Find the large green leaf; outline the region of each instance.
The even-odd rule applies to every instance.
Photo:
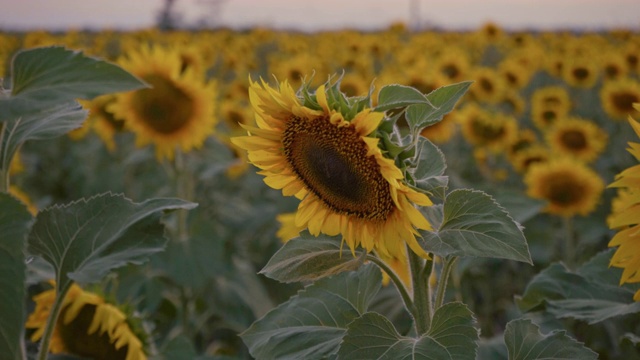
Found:
[[[24,50],[17,53],[12,61],[12,83],[10,101],[0,102],[0,121],[21,116],[28,112],[41,110],[56,104],[68,102],[75,99],[91,99],[104,94],[138,89],[147,86],[143,82],[116,65],[98,59],[85,56],[82,52],[69,50],[58,46]]]
[[[422,239],[420,239],[421,245],[425,250],[443,256],[447,255],[498,258],[509,259],[531,263],[528,246],[520,225],[511,218],[507,212],[488,195],[480,191],[464,189],[453,191],[446,196],[441,215],[438,208],[425,208],[428,217],[438,229],[434,231],[421,231]],[[442,221],[437,221],[439,217]]]
[[[533,324],[531,320],[525,319],[512,320],[507,324],[504,336],[509,356],[509,360],[525,360],[546,359],[568,360],[570,359],[581,360],[598,359],[598,354],[572,338],[566,335],[565,331],[554,331],[546,335],[541,334],[537,325]]]
[[[0,275],[0,314],[2,314],[2,321],[0,321],[0,353],[3,359],[22,359],[24,352],[22,340],[25,317],[25,281],[26,277],[25,248],[27,235],[33,219],[22,203],[5,193],[0,193]]]
[[[76,101],[72,100],[53,105],[47,108],[31,111],[20,117],[6,122],[4,137],[0,136],[3,140],[0,146],[0,168],[7,170],[14,155],[21,145],[28,140],[37,140],[57,137],[81,126],[85,119],[88,112],[81,107]]]
[[[568,270],[564,265],[557,263],[551,265],[533,278],[529,283],[522,296],[516,298],[516,302],[521,310],[530,311],[544,305],[547,311],[559,318],[564,318],[568,317],[586,321],[591,324],[597,323],[613,317],[640,312],[640,303],[632,301],[634,288],[616,286],[619,278],[619,269],[610,269],[603,261],[610,257],[612,252],[608,251],[598,255],[591,261],[586,263],[574,273]]]
[[[361,249],[357,249],[354,256],[349,250],[344,248],[341,238],[322,235],[315,237],[304,231],[299,238],[293,239],[284,244],[273,256],[260,272],[265,275],[281,282],[313,281],[328,276],[334,275],[341,272],[355,270],[363,263],[366,253]]]
[[[240,335],[247,346],[252,356],[258,359],[321,359],[336,353],[349,324],[365,312],[381,286],[381,273],[373,264],[362,265],[356,272],[344,272],[332,277],[322,279],[300,291],[298,294],[268,313]]]
[[[40,212],[28,238],[28,250],[33,254],[41,256],[55,268],[58,288],[66,287],[72,280],[81,283],[90,283],[98,281],[111,270],[129,263],[138,264],[146,260],[149,255],[163,250],[166,242],[164,235],[164,226],[158,221],[162,211],[169,210],[194,208],[196,204],[177,199],[151,199],[141,203],[135,203],[121,195],[107,193],[60,206],[55,206]]]
[[[478,331],[474,326],[474,320],[470,310],[464,304],[456,303],[449,303],[438,309],[434,315],[431,327],[427,334],[418,338],[402,336],[398,333],[391,322],[383,316],[376,313],[366,313],[351,323],[340,347],[338,354],[338,359],[434,359],[475,360],[478,336]]]

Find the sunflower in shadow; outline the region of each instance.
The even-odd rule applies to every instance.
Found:
[[[605,131],[592,122],[578,117],[570,117],[558,122],[546,132],[546,139],[552,151],[562,154],[574,157],[578,160],[589,163],[595,161],[605,148],[607,144],[608,135]]]
[[[63,302],[61,311],[52,334],[49,351],[54,354],[69,354],[99,360],[143,360],[147,359],[142,338],[142,331],[136,331],[131,318],[115,306],[106,302],[100,295],[83,290],[77,285],[73,283]],[[33,297],[35,308],[26,321],[26,328],[34,330],[30,337],[33,342],[40,340],[45,330],[46,324],[56,296],[55,289],[49,289]]]
[[[184,68],[181,56],[179,52],[157,46],[144,46],[137,50],[132,51],[118,61],[122,67],[142,79],[152,87],[129,92],[118,94],[114,103],[107,107],[107,111],[112,112],[115,118],[124,120],[125,127],[136,134],[136,145],[140,147],[154,143],[156,156],[159,160],[173,158],[175,151],[180,150],[187,152],[202,146],[207,137],[214,133],[217,120],[214,114],[216,108],[217,88],[213,82],[207,82],[190,67]]]
[[[375,249],[381,256],[404,258],[405,242],[415,253],[426,258],[428,254],[420,247],[416,239],[417,229],[431,229],[431,225],[414,205],[430,206],[433,202],[424,194],[416,191],[405,184],[403,172],[396,166],[393,159],[387,158],[378,146],[380,139],[373,136],[386,115],[363,106],[356,106],[346,109],[337,99],[342,95],[333,87],[319,86],[313,95],[305,86],[300,99],[286,80],[275,89],[263,81],[251,83],[250,98],[256,114],[257,127],[245,126],[250,135],[233,138],[233,142],[247,151],[250,162],[259,168],[266,184],[275,189],[281,189],[284,196],[295,196],[301,200],[296,213],[294,223],[297,228],[306,229],[313,235],[326,234],[330,236],[340,235],[353,252],[359,246],[370,252]]]
[[[609,243],[609,247],[617,247],[609,265],[624,269],[619,284],[640,282],[640,203],[640,164],[630,167],[616,175],[615,180],[609,187],[618,188],[618,193],[612,204],[612,213],[607,220],[609,227],[618,231]],[[630,142],[628,151],[638,160],[640,160],[640,144]],[[640,136],[640,124],[629,116],[629,122],[637,136]],[[633,296],[634,301],[640,301],[640,289]],[[633,105],[640,112],[640,102]]]
[[[550,214],[570,217],[578,214],[587,215],[596,208],[604,187],[604,183],[597,173],[581,162],[577,162],[573,159],[554,156],[551,160],[530,165],[523,182],[527,185],[527,195],[535,199],[545,200],[547,204],[544,210]]]

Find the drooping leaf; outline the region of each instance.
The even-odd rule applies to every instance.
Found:
[[[293,239],[284,244],[272,257],[267,264],[260,272],[265,275],[281,282],[313,281],[325,277],[337,274],[341,272],[354,270],[361,266],[365,258],[366,253],[361,249],[357,249],[354,256],[349,250],[344,248],[342,241],[337,237],[331,237],[324,235],[316,237],[304,231],[299,238]]]
[[[25,252],[26,238],[33,219],[26,207],[17,200],[6,193],[0,193],[0,275],[0,312],[2,319],[0,323],[0,354],[8,360],[17,359],[23,359],[24,355],[23,340],[24,336],[25,308],[25,285],[26,273]]]
[[[40,256],[52,265],[56,272],[57,287],[63,288],[73,280],[80,283],[90,283],[98,281],[111,270],[129,263],[138,264],[146,260],[149,255],[163,250],[166,240],[164,236],[164,226],[158,221],[163,210],[190,209],[197,205],[178,199],[151,199],[141,203],[135,203],[121,195],[107,193],[64,205],[51,207],[40,212],[28,238],[28,249],[30,253]]]
[[[338,352],[338,359],[437,359],[474,360],[476,356],[478,330],[473,326],[474,320],[472,314],[465,305],[458,303],[449,303],[438,309],[434,315],[431,328],[427,334],[418,338],[402,336],[398,333],[391,322],[380,314],[370,312],[363,315],[351,323]]]
[[[541,334],[537,325],[533,324],[529,319],[519,319],[508,322],[504,335],[505,342],[508,351],[510,360],[534,360],[538,359],[577,360],[581,360],[598,359],[598,354],[593,351],[569,336],[563,331],[554,331],[546,335]]]
[[[336,353],[349,324],[365,312],[381,286],[381,273],[373,264],[362,265],[356,272],[344,272],[332,277],[322,279],[300,291],[297,295],[268,313],[240,335],[247,346],[252,356],[258,359],[272,358],[285,359],[321,359]]]
[[[381,89],[378,96],[378,104],[373,111],[384,111],[396,108],[405,107],[414,104],[428,104],[427,98],[419,91],[412,87],[396,84],[383,86]]]
[[[0,145],[0,168],[6,169],[9,168],[10,162],[16,152],[23,143],[29,140],[38,140],[51,138],[62,135],[81,126],[87,115],[87,111],[82,108],[76,101],[72,100],[53,105],[51,107],[29,112],[23,116],[17,118],[7,122],[2,143]]]
[[[596,259],[583,265],[576,273],[571,272],[562,264],[554,263],[534,277],[527,286],[523,295],[516,298],[516,303],[522,311],[530,311],[544,305],[546,310],[558,318],[575,318],[593,324],[610,318],[627,314],[640,312],[640,303],[632,301],[634,291],[630,288],[617,286],[618,278],[611,282],[602,282],[598,280],[609,280],[610,276],[603,273],[607,271],[619,274],[619,269],[611,269],[602,264],[602,260],[607,258],[601,254],[595,257]],[[601,271],[595,268],[602,266]],[[610,256],[611,252],[605,252]]]
[[[143,82],[118,66],[99,59],[86,56],[81,52],[66,49],[59,46],[22,50],[15,55],[12,64],[12,84],[10,102],[0,103],[0,122],[34,111],[39,111],[60,103],[66,103],[75,99],[91,99],[104,94],[138,89],[147,86]]]
[[[453,191],[446,197],[442,211],[442,220],[433,222],[439,227],[434,231],[421,231],[421,246],[427,251],[443,256],[449,255],[478,257],[501,258],[531,263],[528,246],[520,225],[511,218],[507,212],[488,195],[480,191],[463,189]],[[438,208],[431,209],[426,208],[427,217],[431,219],[438,216]]]

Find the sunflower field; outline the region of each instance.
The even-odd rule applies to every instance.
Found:
[[[512,32],[489,23],[473,31],[411,31],[401,24],[373,32],[345,30],[308,33],[257,28],[249,30],[50,32],[0,32],[0,359],[432,359],[640,359],[640,84],[640,33],[624,29],[598,32]]]

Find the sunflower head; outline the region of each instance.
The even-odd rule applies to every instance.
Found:
[[[368,251],[375,250],[387,257],[401,258],[405,242],[415,252],[424,257],[429,257],[416,240],[417,229],[431,229],[430,223],[413,205],[432,206],[429,197],[406,183],[405,175],[392,158],[387,158],[377,135],[386,114],[370,109],[370,96],[349,98],[340,92],[338,85],[329,83],[320,86],[313,92],[304,84],[298,95],[286,80],[274,88],[262,81],[252,83],[249,92],[256,115],[256,127],[246,126],[248,136],[235,137],[232,141],[248,152],[249,161],[260,169],[266,184],[275,189],[281,189],[284,196],[295,196],[301,200],[294,221],[295,227],[308,230],[313,235],[326,234],[331,236],[340,234],[352,251],[361,246]]]
[[[527,195],[533,198],[547,201],[546,213],[570,217],[578,214],[586,215],[593,211],[597,205],[604,187],[604,183],[597,173],[582,163],[571,159],[563,158],[557,158],[547,162],[533,165],[528,170],[524,180],[527,186]]]
[[[607,143],[607,135],[605,131],[592,122],[587,120],[575,117],[570,117],[559,122],[549,129],[546,134],[547,140],[552,150],[558,153],[576,158],[578,160],[586,162],[593,162],[604,149]]]
[[[618,247],[611,260],[610,265],[624,269],[619,284],[640,282],[640,252],[638,248],[640,219],[640,186],[637,180],[640,176],[640,165],[634,165],[616,175],[615,181],[608,186],[618,188],[618,193],[612,204],[612,212],[607,220],[610,228],[619,230],[609,243],[609,247]],[[640,143],[630,143],[629,151],[636,159],[640,159]],[[629,122],[635,133],[640,137],[640,124],[629,116]],[[640,290],[637,290],[633,298],[636,301],[640,301]],[[635,103],[635,107],[640,109],[640,103]]]
[[[614,120],[623,120],[630,116],[637,118],[640,114],[640,107],[636,104],[640,102],[640,82],[630,78],[625,78],[617,80],[606,81],[600,91],[601,102],[606,113]]]
[[[157,47],[143,47],[138,50],[133,50],[119,61],[123,67],[149,84],[151,87],[116,95],[116,102],[107,107],[107,111],[112,112],[117,119],[124,120],[125,127],[136,133],[136,144],[141,147],[151,143],[155,145],[157,159],[172,159],[175,151],[179,150],[187,152],[200,147],[208,136],[213,134],[217,119],[214,115],[217,90],[215,83],[206,81],[191,67],[185,67],[180,52],[173,50]]]
[[[62,309],[54,330],[50,344],[50,352],[55,354],[63,353],[95,359],[102,359],[145,360],[147,356],[144,349],[144,335],[135,324],[134,318],[119,308],[105,301],[103,297],[93,292],[84,291],[78,285],[73,284],[63,300]],[[31,335],[31,341],[37,341],[42,337],[51,310],[56,297],[56,289],[51,289],[34,296],[35,308],[26,321],[26,328],[35,330]]]

